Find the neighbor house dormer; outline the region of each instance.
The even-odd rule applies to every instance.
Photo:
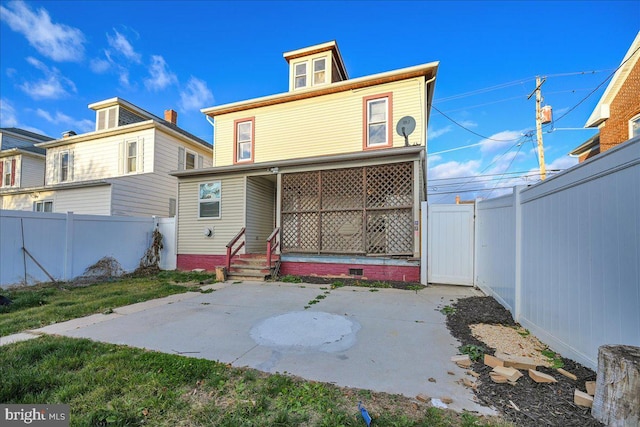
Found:
[[[110,99],[91,104],[88,107],[96,111],[96,125],[95,130],[98,131],[112,129],[117,127],[144,121],[149,119],[149,114],[135,106],[119,98],[115,97]]]
[[[293,91],[320,87],[332,83],[343,81],[348,79],[348,75],[337,45],[335,41],[324,43],[292,51],[286,52],[283,55],[289,64],[289,91]]]
[[[18,189],[43,185],[44,181],[45,159],[45,150],[35,146],[35,144],[52,140],[52,138],[21,129],[15,128],[0,128],[0,190]]]

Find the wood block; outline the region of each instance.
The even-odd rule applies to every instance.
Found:
[[[416,397],[417,400],[420,401],[424,403],[428,403],[431,399],[430,397],[423,394],[418,394]]]
[[[540,383],[554,383],[558,381],[553,377],[547,374],[531,369],[527,370],[531,379],[532,378],[535,382]]]
[[[472,370],[467,370],[466,372],[467,374],[472,376],[476,378],[479,378],[480,376],[481,375]]]
[[[574,394],[574,403],[577,405],[585,407],[592,407],[593,403],[593,397],[588,394],[581,391],[577,389],[575,389]]]
[[[592,396],[596,395],[595,394],[596,386],[596,381],[586,381],[585,383],[585,387],[587,391],[587,395],[588,394]]]
[[[469,368],[471,365],[471,361],[468,355],[459,355],[451,357],[451,360],[459,366],[465,368]]]
[[[468,387],[475,389],[477,387],[476,382],[471,380],[467,378],[462,378],[462,381],[465,386]]]
[[[448,404],[449,404],[453,403],[453,399],[449,397],[443,397],[440,399],[443,403]]]
[[[516,369],[509,367],[505,367],[497,366],[493,368],[493,372],[497,373],[499,375],[503,376],[509,380],[514,382],[517,381],[521,376],[522,378],[522,373]]]
[[[491,367],[502,366],[504,366],[504,361],[500,358],[485,354],[484,357],[484,364]]]
[[[577,376],[561,368],[558,368],[557,371],[561,374],[575,381],[577,380]]]
[[[490,378],[496,383],[505,383],[508,381],[506,377],[499,375],[493,372],[490,372]]]
[[[495,356],[504,361],[504,365],[502,366],[525,370],[531,369],[536,370],[537,366],[534,360],[527,357],[510,355],[502,353],[497,352]]]

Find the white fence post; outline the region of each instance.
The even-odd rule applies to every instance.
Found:
[[[522,277],[522,273],[521,269],[522,265],[522,225],[521,192],[526,186],[517,186],[513,188],[513,205],[515,232],[514,236],[515,240],[515,258],[514,279],[515,283],[514,302],[514,319],[517,323],[520,317],[521,309]]]
[[[74,219],[73,212],[67,212],[66,217],[66,223],[65,246],[64,267],[63,280],[67,281],[71,279],[73,275],[73,257],[74,223]]]

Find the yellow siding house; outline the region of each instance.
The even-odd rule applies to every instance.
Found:
[[[289,92],[202,109],[214,122],[213,167],[173,174],[179,178],[178,269],[227,267],[230,275],[241,277],[260,277],[277,272],[284,274],[354,277],[381,280],[419,281],[419,254],[420,202],[426,199],[425,180],[426,131],[438,64],[434,62],[357,78],[349,78],[336,41],[284,53],[284,58],[289,64]]]

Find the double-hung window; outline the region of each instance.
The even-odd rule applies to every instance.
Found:
[[[364,126],[363,133],[363,146],[365,149],[391,147],[392,143],[391,122],[392,124],[392,93],[372,96],[363,98],[363,111],[364,109],[363,122]]]
[[[3,166],[1,176],[2,174],[2,182],[0,182],[0,186],[2,186],[7,187],[12,186],[12,177],[14,172],[13,172],[12,162],[11,160],[7,160],[2,164],[0,164],[0,166]],[[13,162],[14,165],[16,163],[14,162]]]
[[[137,152],[138,154],[137,140],[131,141],[126,141],[126,173],[133,173],[137,171]]]
[[[313,60],[313,85],[325,84],[326,80],[326,58],[320,58]]]
[[[64,182],[69,181],[70,157],[69,151],[65,151],[60,153],[59,160],[59,182]]]
[[[206,218],[219,219],[221,215],[221,181],[214,181],[199,184],[199,218]]]
[[[302,62],[294,65],[294,85],[295,89],[303,88],[307,86],[307,62]]]
[[[192,152],[187,151],[186,153],[185,160],[185,169],[189,170],[190,169],[195,169],[196,161],[196,154]]]
[[[253,162],[254,158],[254,118],[248,118],[234,121],[234,138],[235,142],[234,149],[234,163],[242,163]]]

